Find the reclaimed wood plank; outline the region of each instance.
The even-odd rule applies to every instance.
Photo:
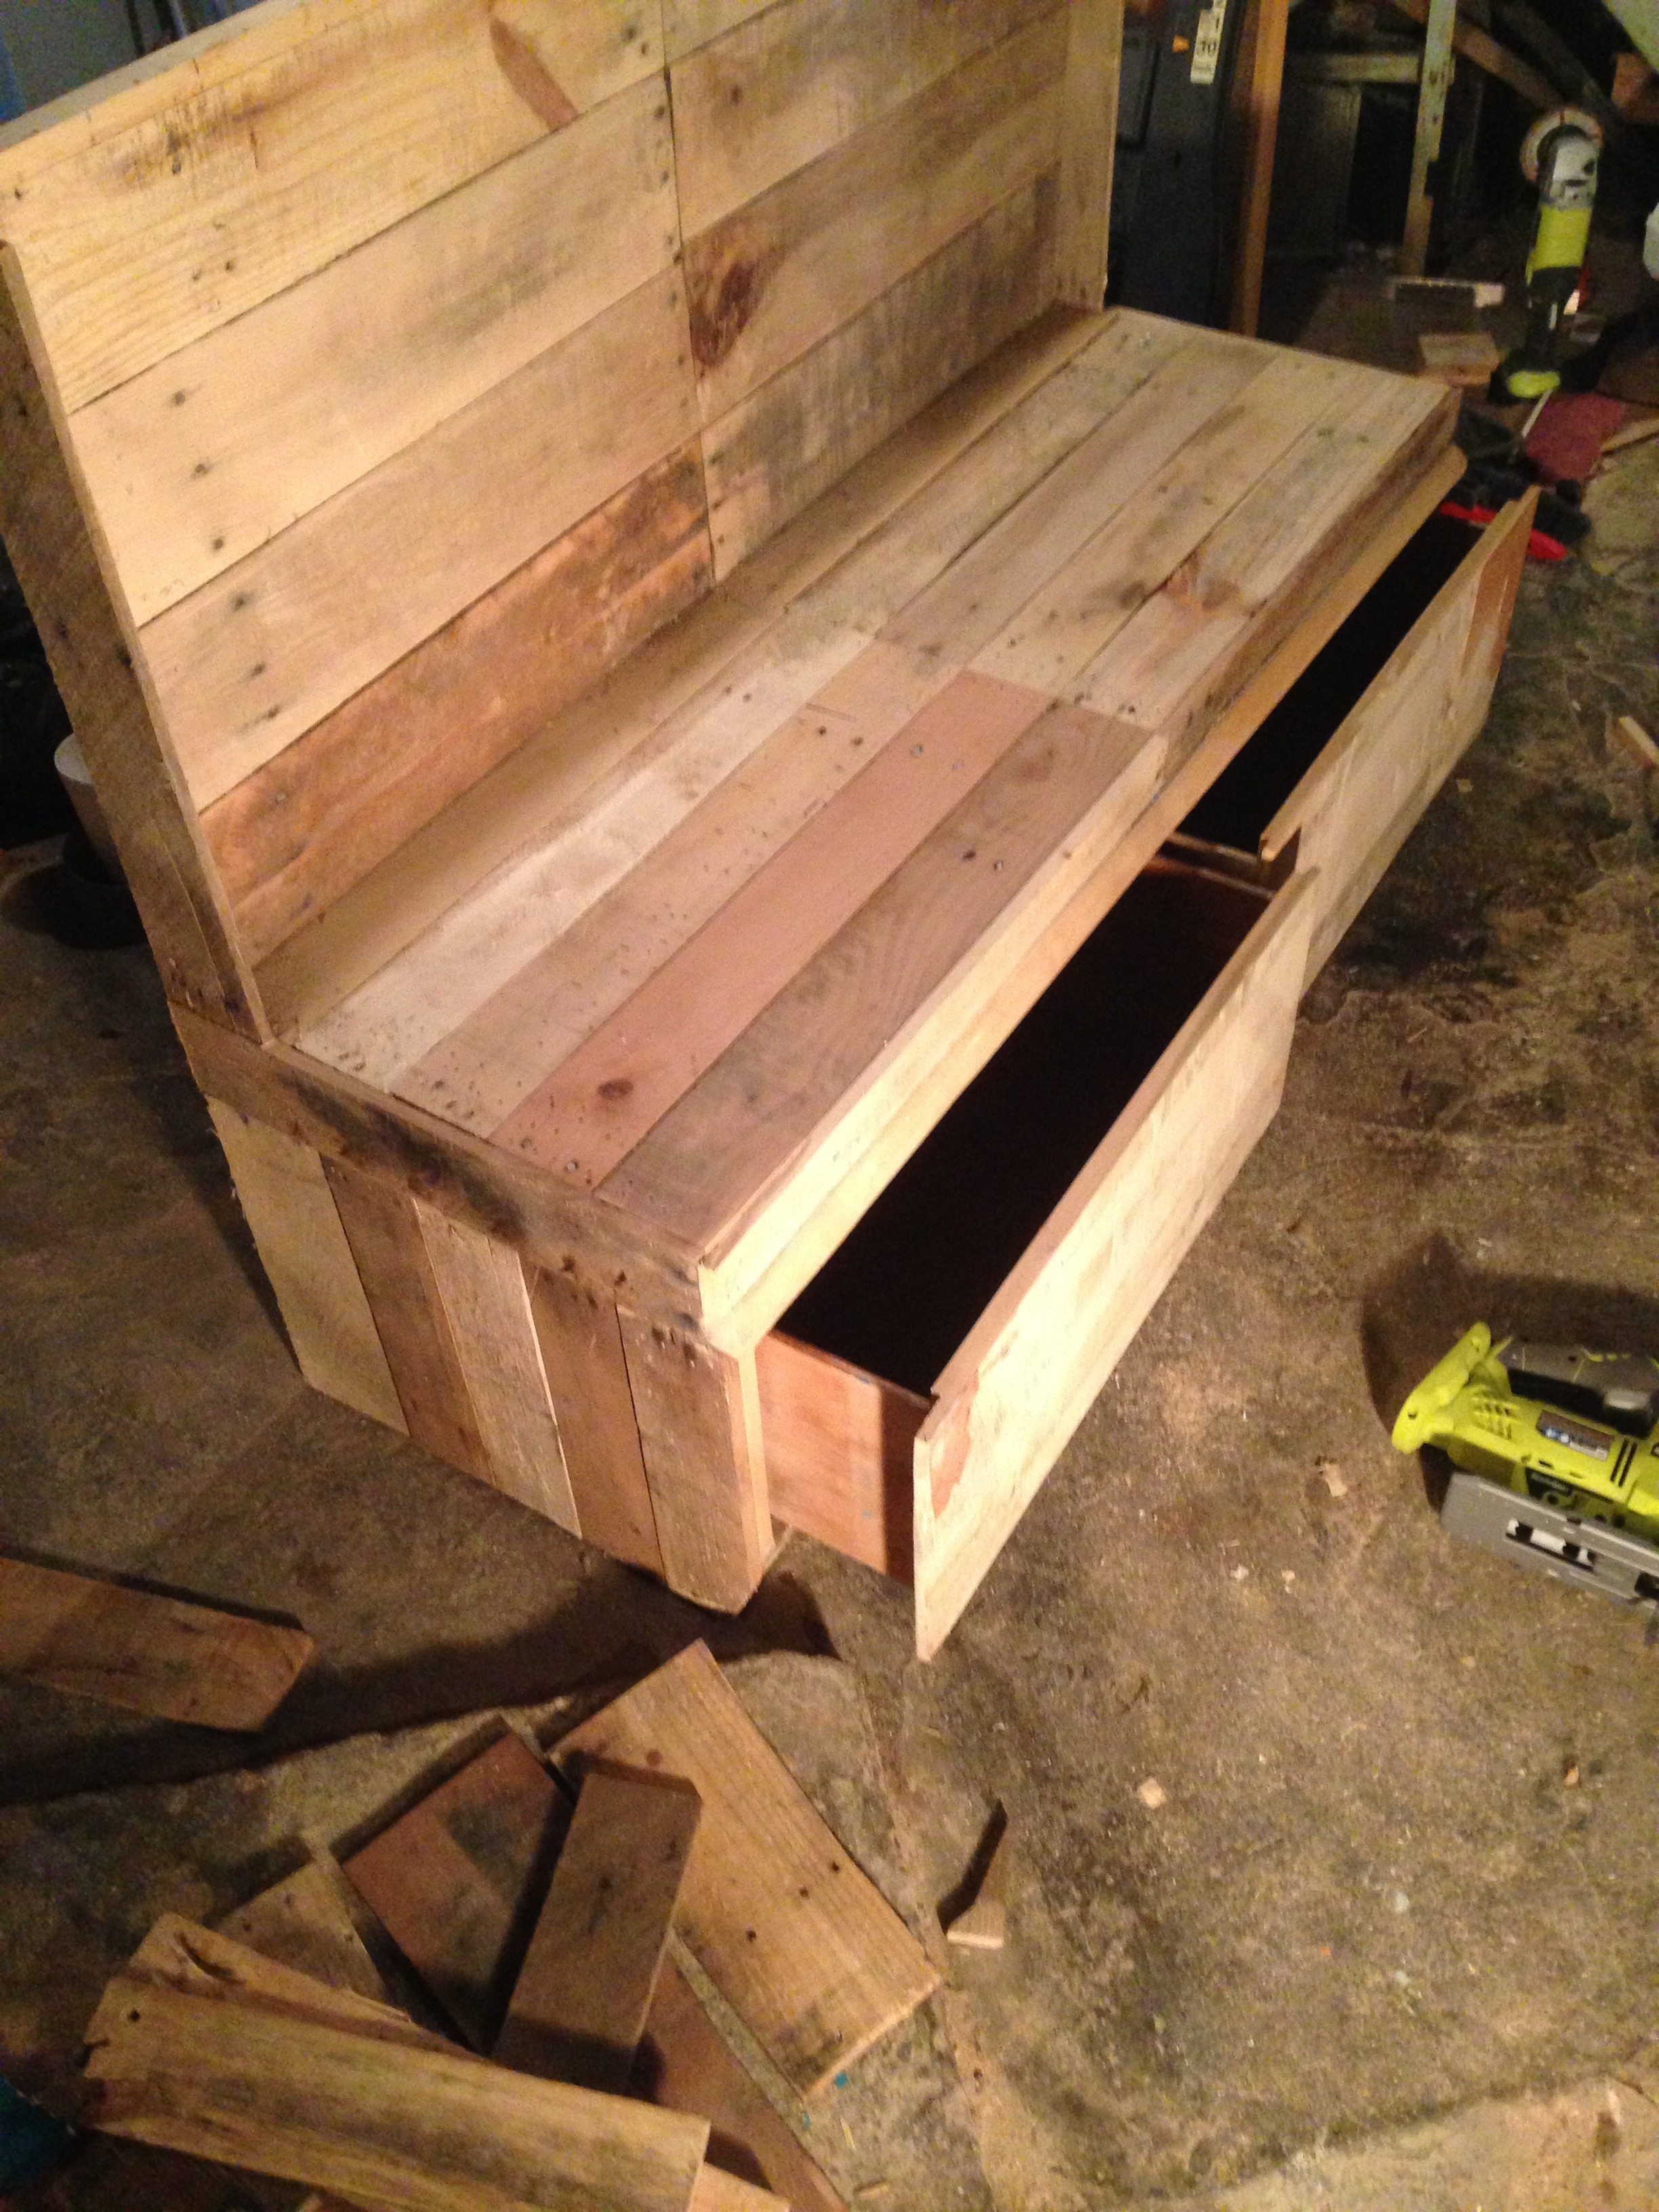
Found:
[[[143,628],[142,647],[166,708],[191,794],[199,808],[210,804],[384,670],[688,439],[695,429],[679,273],[672,270],[647,283]]]
[[[343,1862],[343,1871],[439,2005],[476,2048],[489,2049],[505,2007],[542,1884],[564,1832],[568,1808],[556,1783],[517,1737],[507,1733]]]
[[[251,1732],[259,1729],[284,1699],[316,1647],[306,1632],[16,1559],[0,1558],[0,1672],[21,1674],[70,1694],[187,1724]]]
[[[420,1234],[483,1444],[487,1478],[494,1486],[575,1534],[580,1532],[532,1307],[523,1257],[511,1244],[483,1235],[417,1198],[414,1203]]]
[[[608,1179],[605,1194],[641,1217],[687,1230],[705,1253],[705,1297],[718,1314],[724,1302],[710,1278],[723,1262],[726,1226],[809,1146],[811,1200],[804,1218],[785,1201],[744,1252],[744,1272],[762,1263],[775,1284],[799,1267],[815,1272],[961,1085],[939,1093],[930,1073],[938,1053],[907,1066],[906,1078],[928,1097],[902,1146],[876,1154],[831,1102],[867,1077],[919,1005],[968,961],[981,961],[987,930],[1058,879],[1074,885],[1103,866],[1154,794],[1158,763],[1145,741],[1085,711],[1057,708],[1036,718],[1000,765],[791,983]],[[824,1244],[801,1234],[823,1202],[837,1208]],[[769,1291],[763,1328],[774,1323],[802,1284],[794,1281],[787,1297]]]
[[[708,2124],[631,2101],[511,2075],[464,2053],[396,2044],[355,2030],[117,1977],[88,2028],[93,2124],[102,2130],[224,2160],[354,2198],[422,2208],[422,2212],[474,2212],[482,2198],[507,2212],[605,2204],[623,2212],[686,2212],[703,2161]]]
[[[871,645],[840,670],[732,772],[627,874],[418,1062],[392,1079],[397,1094],[480,1133],[489,1133],[715,916],[723,904],[808,822],[879,757],[882,749],[946,681],[951,672],[890,647]]]
[[[686,293],[702,419],[709,423],[839,326],[1055,161],[1066,23],[1054,11],[951,72],[732,214],[686,240]]]
[[[66,418],[15,255],[0,249],[0,533],[30,606],[38,612],[43,645],[103,803],[168,997],[251,1037],[266,1033],[258,994],[237,945],[227,902],[189,805],[179,762],[144,673],[137,641],[83,486],[71,462]]]
[[[696,2113],[711,2121],[711,2147],[722,2166],[740,2170],[740,2178],[778,2193],[795,2212],[846,2212],[848,2207],[730,2048],[672,1957],[665,1962],[652,2003],[634,2083],[635,2092],[669,2109]]]
[[[749,13],[715,41],[703,43],[670,67],[681,216],[688,237],[705,229],[1053,7],[1055,0],[966,0],[943,10],[924,0],[783,0],[783,3]]]
[[[775,1330],[762,1339],[756,1352],[771,1509],[778,1519],[896,1580],[909,1581],[913,1571],[913,1446],[929,1401]]]
[[[379,1334],[408,1433],[422,1448],[482,1480],[491,1480],[489,1462],[410,1192],[385,1176],[368,1175],[338,1159],[325,1159],[322,1165]]]
[[[1056,310],[1012,339],[956,383],[747,562],[739,575],[641,647],[603,683],[517,750],[262,967],[259,978],[279,1024],[306,1038],[307,1050],[337,1066],[353,1046],[325,1026],[337,1008],[383,969],[397,999],[393,963],[447,915],[469,912],[473,894],[519,856],[568,833],[671,740],[677,716],[780,618],[896,511],[955,479],[949,462],[1051,385],[1072,358],[1115,344],[1127,355],[1149,343],[1145,329],[1121,336],[1121,323]],[[449,1004],[428,1043],[453,1028],[475,999]],[[973,517],[958,495],[947,501],[954,529],[972,532]],[[1023,448],[1033,470],[1042,465],[1035,432]],[[497,967],[477,992],[482,998],[505,979]],[[914,546],[913,560],[943,560]],[[404,999],[425,997],[426,981]]]
[[[678,1930],[693,1954],[787,2080],[805,2094],[820,2088],[924,2000],[939,1978],[921,1946],[826,1826],[746,1714],[703,1644],[694,1644],[562,1741],[555,1754],[562,1766],[595,1758],[652,1766],[693,1783],[703,1802],[703,1823],[682,1894]]]
[[[566,1269],[536,1269],[531,1283],[532,1305],[582,1537],[607,1553],[661,1577],[665,1569],[614,1298],[580,1279],[574,1265]]]
[[[1201,422],[1164,466],[1141,481],[1133,497],[1028,597],[1015,615],[975,654],[972,665],[1017,682],[1071,696],[1081,696],[1083,672],[1284,456],[1323,420],[1335,424],[1374,383],[1374,374],[1354,365],[1315,356],[1266,357],[1253,376]]]
[[[298,1967],[222,1929],[211,1929],[173,1912],[157,1918],[123,1972],[121,1978],[134,1984],[163,1988],[231,2008],[249,2004],[321,2023],[347,2027],[368,2037],[427,2049],[454,2049],[442,2039],[418,2027],[406,2013],[345,1980],[331,1980]]]
[[[265,1959],[334,1988],[378,2002],[386,2002],[386,1984],[358,1931],[343,1895],[343,1879],[337,1866],[309,1861],[218,1921],[216,1932]]]
[[[1018,687],[958,675],[898,730],[866,768],[807,821],[703,926],[492,1132],[493,1140],[593,1187],[601,1182],[774,997],[988,773],[1043,710],[1044,700]]]
[[[774,1547],[753,1358],[718,1352],[687,1328],[634,1314],[619,1305],[617,1316],[665,1577],[673,1590],[716,1611],[739,1613],[755,1591]]]
[[[1197,332],[981,535],[932,586],[914,597],[881,633],[887,641],[966,665],[1008,626],[1038,591],[1048,586],[1214,417],[1224,416],[1264,369],[1260,356],[1218,334]]]
[[[78,112],[0,154],[3,234],[22,254],[68,406],[79,408],[544,137],[550,124],[510,79],[495,32],[498,21],[526,85],[525,57],[562,91],[570,114],[652,74],[661,64],[653,22],[608,0],[514,0],[510,18],[471,0],[314,0],[211,43],[117,99],[108,112]]]
[[[648,1772],[594,1770],[585,1775],[568,1834],[493,2051],[496,2063],[530,2075],[620,2094],[626,2090],[664,1960],[701,1814],[701,1800],[690,1783]]]
[[[609,1206],[594,1204],[585,1193],[341,1073],[323,1067],[280,1042],[263,1049],[175,1006],[173,1021],[197,1083],[204,1092],[314,1148],[321,1157],[410,1184],[481,1233],[514,1243],[528,1265],[557,1270],[571,1264],[624,1278],[637,1297],[672,1310],[686,1310],[696,1302],[695,1257],[675,1248],[672,1237],[653,1229],[643,1243]]]
[[[1037,314],[1052,292],[1054,197],[1050,173],[1017,191],[853,314],[795,361],[708,423],[703,435],[717,573],[724,576],[991,349]]]
[[[678,247],[666,100],[659,80],[647,81],[427,207],[77,412],[72,435],[136,620],[149,621],[477,398],[667,266]],[[327,405],[318,407],[319,372],[326,375]]]
[[[1174,758],[1190,749],[1194,725],[1228,700],[1301,616],[1309,588],[1341,544],[1367,536],[1395,505],[1401,492],[1448,445],[1457,413],[1457,394],[1415,380],[1369,380],[1362,392],[1325,410],[1222,520],[1157,594],[1143,605],[1076,679],[1079,698],[1142,729],[1161,731]]]
[[[208,1104],[248,1227],[276,1298],[301,1370],[313,1387],[396,1430],[406,1431],[406,1424],[374,1316],[318,1152],[210,1097]]]
[[[698,454],[688,446],[649,469],[208,808],[203,830],[222,872],[244,943],[256,963],[319,916],[451,803],[710,586],[712,574]]]
[[[1061,149],[1056,291],[1060,299],[1083,308],[1098,309],[1103,303],[1107,276],[1108,240],[1116,132],[1117,95],[1121,53],[1123,0],[1070,0],[1060,138]]]

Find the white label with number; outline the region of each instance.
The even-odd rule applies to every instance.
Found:
[[[1198,17],[1189,81],[1194,85],[1207,86],[1215,81],[1219,58],[1227,0],[1213,0],[1213,3],[1202,10]]]

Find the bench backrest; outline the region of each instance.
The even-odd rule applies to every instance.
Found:
[[[161,764],[239,968],[255,966],[966,370],[1058,299],[1100,303],[1117,40],[1113,0],[325,0],[270,1],[0,142],[0,228],[36,374],[49,397]],[[116,738],[82,726],[95,777]]]

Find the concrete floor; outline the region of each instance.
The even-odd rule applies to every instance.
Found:
[[[71,953],[33,930],[34,854],[12,857],[0,891],[0,1543],[30,1554],[303,1617],[323,1655],[256,1749],[0,1683],[0,2067],[60,2093],[100,1982],[165,1906],[210,1917],[288,1868],[302,1832],[338,1840],[455,1736],[441,1717],[599,1692],[705,1632],[845,1835],[921,1923],[958,1881],[997,1802],[1011,1819],[1007,1948],[950,1956],[943,1997],[857,2075],[811,2140],[859,2205],[1079,2212],[1176,2200],[1190,2212],[1457,2212],[1659,2206],[1659,1853],[1653,1849],[1659,1662],[1633,1614],[1449,1544],[1385,1425],[1401,1394],[1473,1318],[1596,1344],[1659,1348],[1659,794],[1601,736],[1610,709],[1659,729],[1659,592],[1650,566],[1528,571],[1492,720],[1304,1006],[1285,1107],[936,1662],[915,1662],[904,1593],[799,1540],[741,1621],[718,1625],[300,1383],[143,952]]]

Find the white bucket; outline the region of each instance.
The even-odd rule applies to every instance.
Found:
[[[117,851],[76,737],[71,734],[60,743],[54,754],[55,766],[87,838],[115,881],[125,880]]]

